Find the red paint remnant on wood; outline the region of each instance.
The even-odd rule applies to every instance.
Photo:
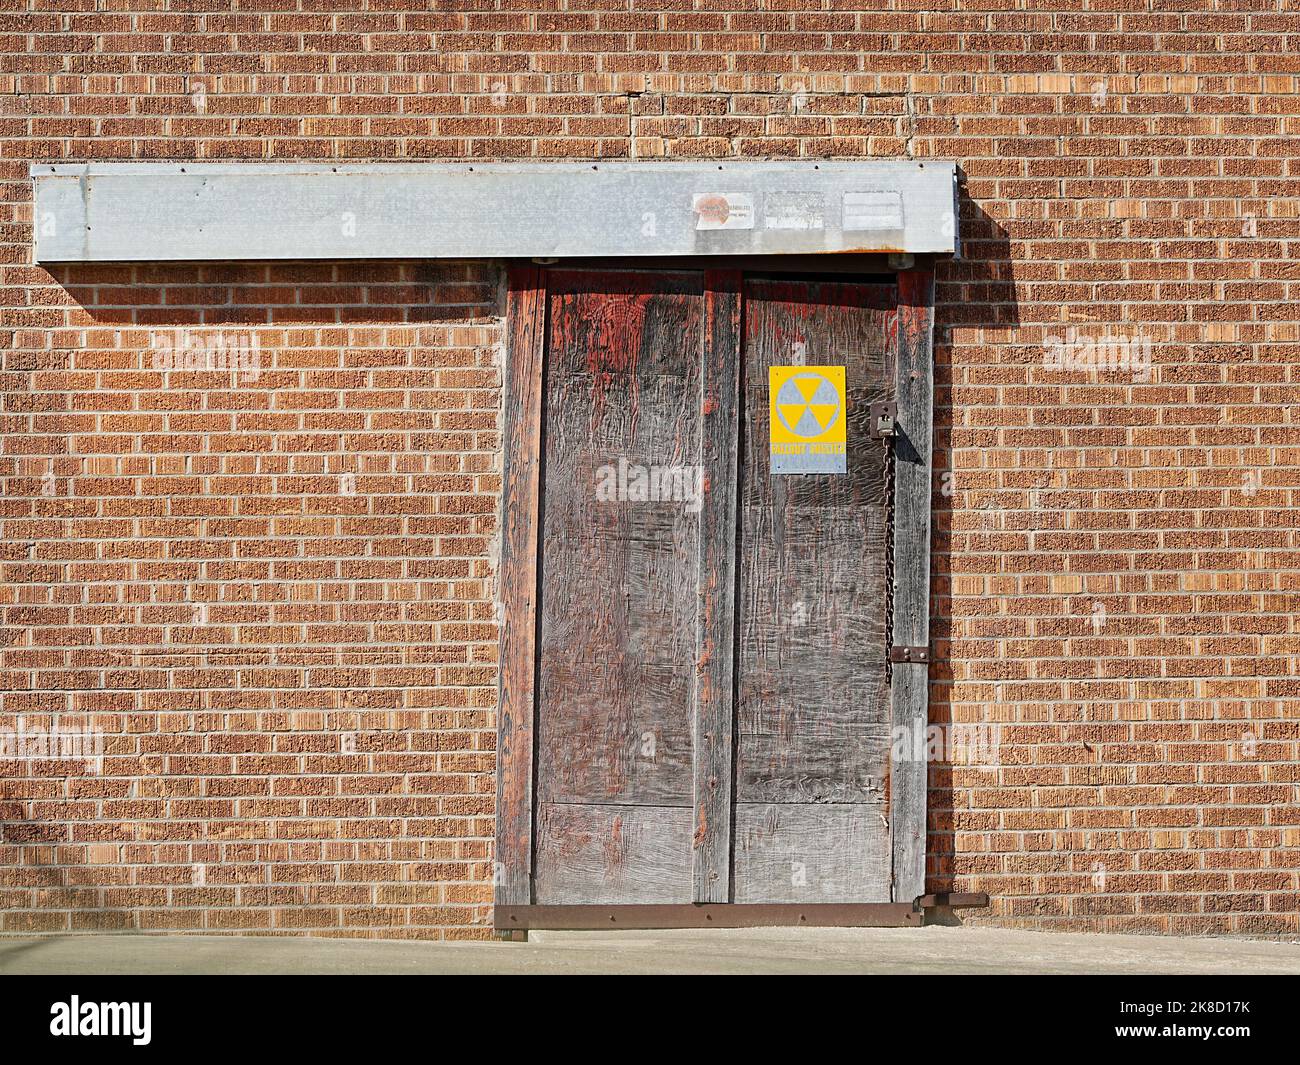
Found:
[[[641,354],[648,294],[639,293],[593,293],[579,303],[587,305],[575,308],[583,312],[572,324],[579,329],[586,328],[588,345],[588,370],[592,373],[634,373]]]
[[[501,596],[504,619],[501,644],[496,860],[505,875],[496,885],[497,904],[527,904],[531,899],[530,871],[532,862],[533,752],[535,713],[534,666],[535,602],[538,544],[539,457],[541,453],[543,274],[536,266],[511,267],[509,281],[506,422],[512,428],[505,454]]]
[[[622,815],[616,815],[611,824],[610,836],[605,847],[605,855],[607,871],[612,871],[623,863],[627,854],[627,841],[623,832],[623,819]]]
[[[732,643],[738,437],[742,286],[740,271],[726,269],[706,271],[706,352],[702,374],[702,433],[699,459],[708,486],[700,513],[700,567],[698,575],[697,661],[694,721],[693,782],[696,827],[692,847],[693,900],[698,903],[729,902],[730,885],[733,682]]]

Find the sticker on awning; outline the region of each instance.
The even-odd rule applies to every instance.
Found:
[[[764,227],[768,229],[791,230],[823,230],[825,210],[823,197],[820,193],[806,192],[771,192],[766,195],[764,202]]]
[[[855,191],[843,193],[842,201],[842,227],[843,231],[900,230],[904,228],[902,196],[898,191]]]
[[[693,195],[692,210],[696,216],[696,230],[748,230],[754,227],[755,214],[753,196],[749,193],[727,192],[697,193]]]

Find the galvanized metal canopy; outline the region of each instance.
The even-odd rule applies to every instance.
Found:
[[[300,259],[617,257],[881,252],[956,254],[955,165],[943,162],[869,160],[857,162],[724,162],[409,164],[113,163],[34,165],[36,262],[210,261]]]

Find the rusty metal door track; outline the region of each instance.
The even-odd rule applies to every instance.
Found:
[[[787,927],[922,927],[928,911],[939,907],[954,908],[986,907],[989,901],[986,893],[940,893],[920,896],[911,903],[814,904],[810,905],[782,904],[555,905],[497,906],[494,911],[494,925],[498,934],[524,933],[531,929],[574,930]]]

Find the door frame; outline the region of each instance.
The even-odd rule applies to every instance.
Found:
[[[700,520],[722,523],[717,535],[701,538],[699,696],[695,721],[696,837],[692,858],[695,903],[651,906],[558,906],[533,904],[533,826],[541,484],[547,268],[535,262],[511,262],[506,268],[502,510],[499,572],[500,614],[496,832],[493,870],[495,931],[505,937],[523,937],[529,928],[743,927],[757,925],[919,925],[928,906],[987,905],[985,895],[925,895],[929,613],[933,406],[934,275],[932,263],[919,257],[890,270],[879,256],[786,257],[607,261],[563,260],[564,269],[594,266],[625,270],[684,267],[704,273],[706,316],[702,449],[706,482],[723,490],[709,493]],[[734,580],[721,580],[716,542],[735,535],[739,357],[743,274],[775,272],[836,273],[846,282],[896,274],[897,322],[892,620],[890,665],[893,737],[890,773],[891,903],[751,905],[726,902],[730,854],[731,772],[720,765],[732,747],[732,639],[722,635],[734,612]]]

